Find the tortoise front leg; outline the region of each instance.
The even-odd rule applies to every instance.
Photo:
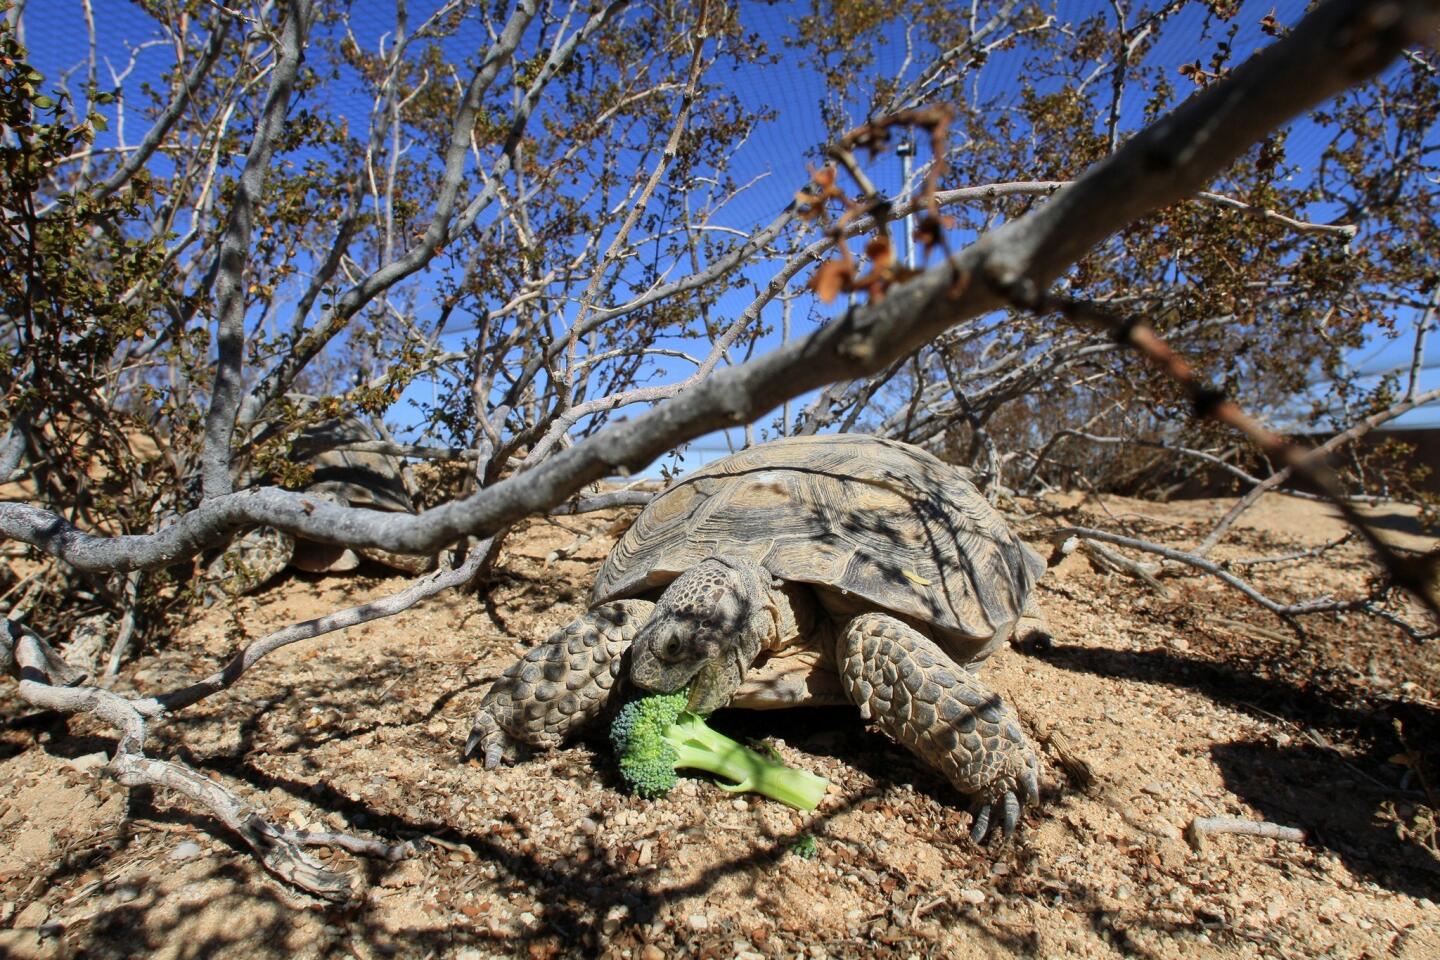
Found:
[[[621,669],[623,655],[655,605],[647,601],[625,600],[598,605],[552,635],[548,642],[530,650],[491,686],[480,706],[464,751],[467,755],[479,749],[486,769],[496,767],[502,758],[515,760],[519,744],[551,749],[600,713]]]
[[[1038,802],[1038,761],[1010,706],[930,640],[892,616],[869,612],[849,622],[837,642],[837,664],[846,693],[867,719],[944,774],[958,790],[974,797],[972,836],[979,843],[995,830],[1007,836],[1015,829],[1024,802]]]

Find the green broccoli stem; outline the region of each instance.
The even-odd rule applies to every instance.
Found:
[[[801,810],[814,810],[826,793],[828,781],[807,771],[791,767],[757,752],[708,726],[703,718],[687,711],[681,713],[666,734],[678,753],[677,767],[703,770],[734,782],[717,785],[732,792],[756,792]]]

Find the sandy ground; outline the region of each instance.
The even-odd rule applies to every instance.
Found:
[[[615,538],[615,516],[536,522],[512,540],[488,597],[448,595],[402,615],[280,651],[235,687],[157,727],[152,752],[192,763],[290,824],[422,842],[420,854],[394,865],[326,853],[329,864],[355,872],[358,897],[349,907],[328,906],[276,883],[212,821],[170,795],[123,789],[102,774],[111,734],[90,722],[33,714],[0,678],[0,956],[173,957],[827,957],[1440,957],[1440,858],[1395,826],[1426,799],[1394,726],[1438,770],[1440,661],[1391,626],[1357,615],[1315,617],[1290,626],[1215,581],[1182,573],[1163,575],[1164,594],[1075,553],[1054,567],[1041,588],[1056,636],[1050,648],[1002,650],[985,674],[1041,734],[1058,730],[1100,777],[1080,790],[1047,752],[1044,801],[1003,849],[980,849],[967,839],[962,797],[847,709],[718,714],[716,725],[739,737],[767,737],[787,759],[830,778],[833,791],[811,815],[689,778],[666,800],[649,802],[621,793],[602,742],[583,742],[489,774],[458,753],[485,686],[518,654],[582,611],[592,574]],[[155,690],[210,671],[236,645],[278,626],[397,591],[404,581],[368,567],[349,577],[288,576],[226,611],[214,607],[131,667],[121,689]],[[1045,530],[1076,522],[1190,546],[1224,510],[1224,502],[1067,501],[1028,505],[1017,526],[1046,554]],[[1323,507],[1271,496],[1218,554],[1230,559],[1278,554],[1332,540],[1343,530]],[[1263,588],[1286,600],[1360,589],[1373,570],[1355,543],[1315,560],[1251,567]],[[1304,829],[1305,842],[1217,835],[1194,850],[1183,833],[1192,818],[1222,814]],[[1406,548],[1428,547],[1407,514],[1391,510],[1377,519]],[[806,834],[817,839],[813,860],[789,851]]]

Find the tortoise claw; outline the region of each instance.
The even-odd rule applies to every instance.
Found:
[[[1033,784],[1022,784],[1005,790],[993,799],[977,799],[971,808],[973,820],[969,835],[978,844],[986,844],[998,838],[1007,839],[1015,833],[1018,827],[1025,803],[1018,791],[1024,791],[1024,796],[1029,797]]]
[[[973,822],[970,833],[971,838],[978,844],[984,844],[990,831],[992,808],[992,802],[982,801],[972,808]]]
[[[1030,764],[1022,775],[1020,784],[1024,792],[1024,802],[1034,805],[1040,802],[1040,792],[1036,765]]]
[[[1002,827],[1004,835],[1008,837],[1015,832],[1021,814],[1021,804],[1013,792],[1006,791],[1003,800],[1004,806]]]
[[[473,721],[472,729],[462,752],[462,756],[476,755],[482,762],[485,769],[492,770],[500,766],[502,760],[513,762],[519,758],[519,745],[484,707]]]

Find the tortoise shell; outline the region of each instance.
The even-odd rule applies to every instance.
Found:
[[[388,454],[334,448],[334,444],[350,441],[370,441],[378,439],[377,432],[354,415],[321,422],[302,431],[292,447],[314,471],[307,492],[328,495],[343,504],[392,512],[414,513],[414,504],[405,482],[401,460]]]
[[[757,446],[717,461],[685,477],[651,501],[607,557],[592,589],[594,603],[654,594],[693,565],[718,554],[743,555],[761,563],[782,580],[814,585],[827,605],[852,613],[857,608],[886,610],[930,627],[932,634],[962,660],[981,643],[1009,631],[1023,611],[1028,596],[1045,563],[1013,534],[1008,525],[960,470],[909,444],[861,435],[832,435],[789,438]]]

